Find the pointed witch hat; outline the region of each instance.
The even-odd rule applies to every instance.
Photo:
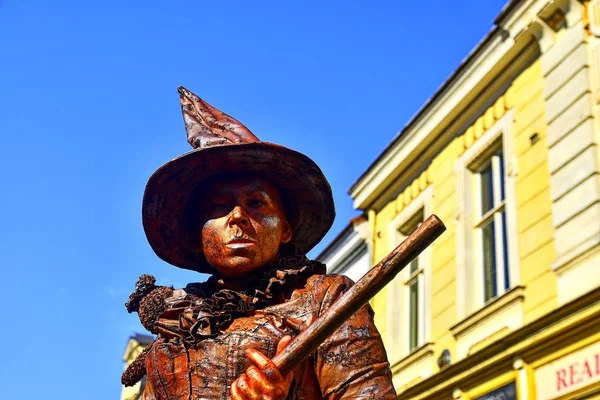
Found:
[[[185,88],[178,88],[188,141],[194,149],[162,165],[149,179],[143,196],[142,219],[147,239],[157,255],[166,262],[179,267],[205,273],[215,272],[197,248],[186,220],[186,210],[191,197],[208,180],[222,174],[250,174],[262,177],[278,187],[282,194],[293,233],[292,242],[306,253],[320,241],[331,227],[335,217],[334,203],[330,185],[316,163],[303,154],[279,145],[260,141],[251,131],[238,121],[213,107]]]

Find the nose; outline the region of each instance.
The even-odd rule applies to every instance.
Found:
[[[239,205],[234,207],[234,208],[231,212],[231,214],[229,222],[230,225],[247,225],[249,221],[248,220],[247,216],[242,208]]]

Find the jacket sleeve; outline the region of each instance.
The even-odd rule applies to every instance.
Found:
[[[156,400],[156,397],[153,389],[150,383],[146,379],[146,382],[142,395],[140,399],[143,400]]]
[[[332,400],[343,399],[364,399],[391,400],[397,398],[392,382],[390,369],[383,343],[373,319],[374,313],[370,305],[365,305],[355,314],[318,348],[314,358],[315,370],[324,399]],[[319,314],[323,313],[327,308],[353,284],[352,280],[344,276],[338,275],[327,275],[325,284],[320,287],[325,293],[320,293],[322,300]]]

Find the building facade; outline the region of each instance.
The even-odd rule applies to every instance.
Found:
[[[387,348],[399,399],[600,399],[600,1],[511,0],[501,12],[492,30],[349,190],[356,208],[367,213],[373,265],[385,256],[426,217],[435,213],[446,223],[447,231],[372,300],[377,323]]]
[[[129,339],[127,343],[123,358],[126,367],[133,362],[136,358],[143,350],[143,349],[154,341],[154,337],[148,335],[138,334],[134,334]],[[142,380],[132,387],[122,387],[121,396],[121,400],[140,400],[144,390],[145,382],[145,377]]]
[[[370,240],[367,221],[365,217],[361,216],[353,218],[343,231],[316,257],[316,260],[324,263],[327,267],[327,273],[346,275],[355,282],[368,272],[371,266],[372,257],[369,250],[369,243],[373,240]]]

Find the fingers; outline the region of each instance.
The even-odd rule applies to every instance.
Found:
[[[249,400],[260,399],[259,394],[254,391],[248,384],[248,378],[247,374],[242,374],[232,385],[230,389],[230,393],[229,400]]]
[[[230,389],[230,395],[228,399],[229,400],[243,400],[243,395],[239,387],[239,383],[244,379],[244,374],[243,374],[234,381]]]
[[[278,379],[271,379],[256,367],[253,366],[248,369],[246,373],[248,377],[249,384],[253,389],[262,394],[261,398],[276,399],[283,397],[287,392],[287,386],[280,374]]]
[[[247,357],[251,360],[258,370],[267,377],[270,381],[275,382],[283,382],[284,379],[276,365],[270,359],[260,352],[254,349],[247,349],[246,352]]]
[[[277,348],[276,354],[280,354],[287,345],[292,341],[292,337],[287,335],[286,334],[279,342]]]
[[[230,391],[230,400],[252,400],[256,399],[267,400],[277,400],[284,399],[287,394],[288,387],[282,382],[273,383],[263,373],[253,366],[248,369],[246,373],[242,374],[232,385]]]
[[[280,354],[289,344],[293,339],[290,335],[285,335],[279,342],[277,348],[276,354]],[[290,372],[285,378],[284,376],[285,383],[288,387],[290,386],[293,378],[293,374]]]
[[[284,400],[289,390],[293,377],[293,373],[290,373],[284,378],[273,361],[257,350],[253,349],[247,349],[246,355],[254,365],[248,368],[246,372],[239,377],[232,385],[230,391],[230,400],[266,399]],[[277,348],[278,355],[293,339],[289,336],[284,336],[279,342]]]

